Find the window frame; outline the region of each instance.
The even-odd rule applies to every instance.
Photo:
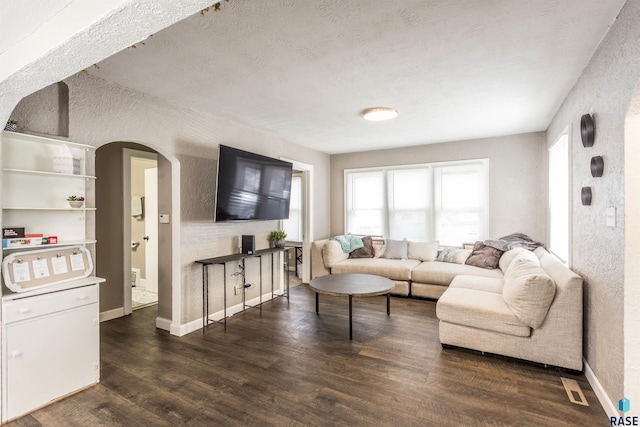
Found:
[[[290,204],[289,213],[289,218],[282,221],[281,228],[285,230],[288,235],[288,240],[295,241],[303,241],[303,220],[302,216],[303,210],[303,184],[302,174],[294,173],[292,176],[292,192],[293,190],[293,184],[294,180],[299,182],[299,191],[297,195],[299,201],[298,206],[293,206],[293,204]],[[293,236],[293,234],[290,230],[287,231],[287,224],[292,225],[291,212],[297,212],[298,219],[297,224],[296,236]],[[290,199],[293,200],[293,192]]]
[[[547,233],[548,248],[549,252],[570,269],[572,256],[572,209],[573,205],[572,182],[572,153],[571,144],[572,140],[571,127],[567,125],[559,134],[547,148],[547,172],[546,176],[547,206],[547,214],[546,219],[547,225],[546,229]],[[567,181],[566,196],[566,260],[559,252],[554,245],[552,225],[552,209],[551,172],[552,151],[563,139],[566,144],[566,177]]]
[[[381,178],[383,185],[382,203],[381,212],[383,212],[387,195],[385,181],[385,174],[382,168],[363,168],[361,169],[345,169],[344,174],[344,188],[343,192],[344,196],[343,200],[344,202],[344,208],[343,210],[345,235],[349,225],[349,213],[353,211],[352,204],[350,198],[349,181],[349,172],[357,171],[363,173],[368,173],[372,175],[377,173],[381,173]],[[381,234],[372,234],[372,236],[380,238],[385,234],[387,228],[385,215],[381,214]]]
[[[428,240],[433,241],[438,240],[438,229],[436,221],[437,216],[435,171],[437,168],[456,167],[473,164],[481,164],[483,177],[483,191],[481,204],[486,207],[481,211],[478,236],[481,240],[488,238],[491,208],[490,203],[490,163],[488,158],[473,159],[403,165],[397,165],[363,168],[344,169],[344,178],[343,198],[344,206],[343,212],[344,226],[344,234],[349,233],[351,228],[349,215],[353,209],[350,208],[352,204],[350,187],[353,173],[381,173],[383,200],[381,234],[372,234],[378,238],[389,238],[391,228],[389,223],[391,215],[390,203],[388,194],[390,182],[389,173],[391,172],[412,169],[427,169],[429,173],[429,181],[428,185],[430,192],[428,199],[429,206],[426,211],[428,220],[427,226]],[[463,244],[468,242],[459,242]]]
[[[478,226],[478,240],[484,240],[490,237],[489,229],[490,221],[489,223],[491,209],[490,200],[490,180],[489,159],[474,159],[454,162],[447,162],[443,164],[435,164],[433,168],[434,210],[433,228],[435,239],[441,242],[444,240],[444,236],[440,235],[441,230],[438,226],[438,221],[443,211],[452,211],[472,213],[477,212],[479,217]],[[442,207],[436,198],[437,194],[441,194],[441,188],[437,188],[437,184],[441,182],[442,174],[437,172],[438,169],[443,169],[447,167],[464,167],[479,164],[482,166],[481,173],[484,172],[480,178],[482,181],[480,185],[479,205],[477,208],[462,208],[454,209]],[[474,241],[463,241],[462,244],[476,242]]]

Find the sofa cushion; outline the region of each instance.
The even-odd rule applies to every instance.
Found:
[[[386,241],[386,249],[385,253],[384,258],[391,259],[398,259],[403,260],[408,259],[408,242],[406,239],[401,241],[397,240],[392,240],[390,239]]]
[[[375,254],[373,244],[373,240],[371,236],[362,237],[363,247],[356,249],[349,253],[349,258],[373,258]]]
[[[501,294],[474,289],[449,287],[438,300],[436,307],[436,315],[440,320],[460,325],[523,337],[530,336],[531,328],[521,323],[507,305]]]
[[[499,264],[499,268],[505,273],[515,258],[525,258],[530,259],[534,261],[538,260],[537,256],[532,252],[522,247],[518,247],[507,251],[500,257]]]
[[[536,329],[542,325],[555,295],[556,287],[554,282],[538,264],[528,259],[516,258],[509,267],[504,277],[503,296],[506,303],[522,323]]]
[[[472,289],[496,293],[501,295],[503,290],[503,278],[485,277],[466,275],[459,275],[454,278],[449,286],[451,288],[455,288]]]
[[[442,249],[438,255],[437,260],[443,262],[462,264],[464,264],[467,259],[471,253],[471,249],[464,249],[456,247],[447,247],[447,246]]]
[[[411,271],[411,277],[413,282],[441,285],[448,286],[457,275],[468,275],[485,277],[502,278],[503,274],[501,270],[497,269],[490,270],[468,265],[435,261],[423,262]]]
[[[411,272],[413,268],[420,264],[420,261],[407,259],[405,260],[395,260],[383,258],[363,258],[361,259],[347,259],[334,265],[332,269],[332,274],[358,273],[363,274],[370,274],[382,276],[394,280],[411,280]]]
[[[438,251],[439,241],[427,243],[425,242],[409,242],[408,247],[408,258],[412,259],[416,259],[422,261],[434,261],[438,255]]]
[[[325,267],[330,269],[337,263],[344,260],[348,259],[349,253],[343,252],[341,244],[337,241],[333,240],[327,240],[324,245],[322,250],[323,260]]]

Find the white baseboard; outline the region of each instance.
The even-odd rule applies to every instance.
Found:
[[[585,376],[595,393],[602,407],[606,413],[609,418],[614,417],[619,417],[620,415],[616,407],[609,397],[593,371],[585,360],[583,359],[585,368],[584,370]]]
[[[198,330],[202,329],[203,325],[203,317],[184,324],[173,327],[173,324],[170,331],[173,335],[182,336]],[[227,318],[233,315],[243,311],[242,307],[242,303],[227,307]],[[224,311],[220,309],[220,311],[210,314],[209,319],[217,321],[224,319]],[[256,297],[245,302],[248,305],[257,305],[260,301],[260,297]],[[263,303],[271,300],[272,296],[270,292],[262,296]]]
[[[124,315],[124,307],[114,309],[103,312],[100,313],[100,322],[102,322],[125,316]]]
[[[156,328],[160,329],[171,332],[171,320],[159,316],[157,317],[156,318]]]

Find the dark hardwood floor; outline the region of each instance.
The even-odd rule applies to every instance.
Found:
[[[305,284],[291,289],[291,301],[281,298],[264,304],[262,318],[255,309],[230,317],[226,333],[220,324],[210,325],[205,336],[199,331],[180,338],[154,328],[156,307],[143,308],[126,317],[101,324],[101,383],[8,424],[14,426],[219,426],[228,425],[255,426],[336,425],[361,426],[549,426],[566,425],[585,426],[608,425],[608,420],[584,376],[570,375],[557,369],[456,349],[442,349],[439,343],[434,301],[392,298],[390,318],[386,316],[385,296],[354,299],[353,341],[348,341],[348,307],[346,298],[320,296],[320,316],[315,314],[314,295]],[[561,382],[561,376],[577,379],[588,401],[589,407],[570,403]]]

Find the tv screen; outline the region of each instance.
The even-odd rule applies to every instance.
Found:
[[[220,144],[218,161],[215,222],[255,220],[272,220],[287,219],[289,215],[292,171],[292,163],[225,146]]]

